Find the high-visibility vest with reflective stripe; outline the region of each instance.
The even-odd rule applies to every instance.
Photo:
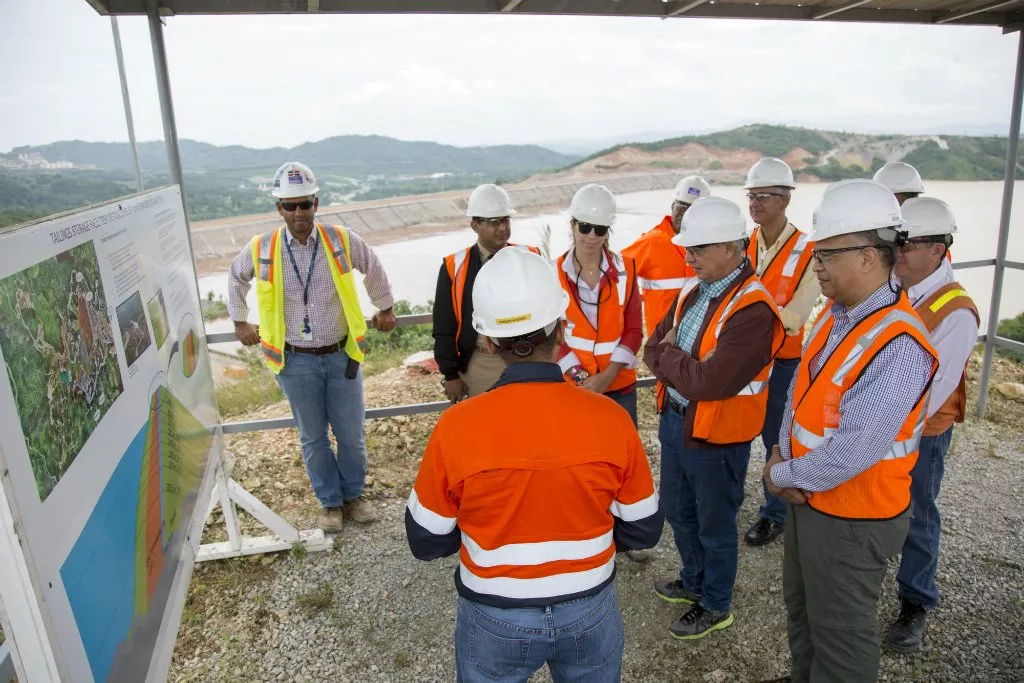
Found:
[[[597,313],[598,329],[594,329],[581,308],[575,282],[571,283],[563,267],[566,253],[556,260],[556,267],[562,287],[570,296],[570,303],[564,315],[565,323],[565,344],[575,353],[583,367],[592,375],[604,370],[611,362],[611,355],[620,344],[625,327],[626,304],[634,292],[636,278],[632,259],[624,258],[619,254],[606,250],[605,254],[609,264],[609,272],[602,278]],[[636,369],[622,368],[607,388],[606,392],[616,391],[633,385],[636,381]]]
[[[259,328],[262,351],[269,367],[276,373],[280,372],[285,362],[284,348],[286,335],[284,306],[283,245],[287,228],[283,226],[272,232],[255,236],[252,240],[251,245],[256,281],[256,293],[259,311]],[[353,359],[361,363],[364,357],[358,343],[363,341],[367,328],[360,306],[350,259],[348,230],[341,226],[328,226],[317,224],[318,238],[327,257],[328,267],[340,298],[348,329],[345,351]]]
[[[947,316],[958,310],[969,310],[980,324],[980,317],[975,304],[967,292],[959,282],[952,282],[941,287],[925,300],[919,303],[915,310],[929,331],[933,332]],[[955,423],[961,423],[965,420],[967,402],[966,385],[966,365],[958,385],[942,405],[927,421],[922,436],[934,436],[944,432]]]
[[[688,280],[696,277],[695,270],[685,261],[686,249],[672,243],[671,239],[675,235],[670,216],[666,216],[660,224],[640,237],[622,252],[623,257],[634,259],[638,285],[642,294],[643,313],[646,335],[650,336],[661,321],[669,312],[676,295]]]
[[[690,406],[695,408],[692,438],[714,444],[732,444],[750,441],[761,433],[766,415],[769,379],[773,365],[771,360],[755,377],[734,396],[723,400],[691,402]],[[764,302],[774,314],[772,346],[773,355],[782,346],[785,334],[781,319],[769,293],[755,275],[751,275],[732,290],[732,295],[721,300],[700,341],[697,357],[704,360],[716,348],[724,326],[733,315],[749,306]],[[696,283],[681,291],[675,314],[675,325],[679,324],[684,314],[683,302]]]
[[[808,235],[797,230],[789,238],[772,259],[759,277],[762,282],[772,295],[777,306],[782,308],[790,303],[802,278],[810,266],[812,256],[813,242],[809,242]],[[794,359],[800,357],[803,341],[803,326],[794,334],[787,334],[785,342],[777,357],[781,359]],[[757,238],[760,226],[753,230],[748,248],[748,257],[755,273],[759,272]]]
[[[790,438],[792,458],[799,458],[824,444],[839,426],[841,401],[845,393],[851,389],[874,358],[887,344],[900,335],[910,335],[933,357],[932,374],[937,366],[937,354],[928,339],[927,330],[911,306],[905,294],[901,293],[899,300],[870,314],[849,332],[828,358],[821,362],[818,374],[811,380],[810,365],[815,356],[822,353],[834,324],[830,306],[826,307],[811,330],[796,377],[792,399],[793,416]],[[928,386],[903,422],[895,441],[882,458],[871,467],[831,490],[815,492],[807,503],[816,510],[837,517],[851,519],[891,519],[903,513],[910,504],[910,473],[917,459],[919,443],[926,418],[930,381]],[[900,377],[892,377],[888,381],[899,382]]]
[[[448,534],[457,528],[462,532],[457,581],[474,593],[511,600],[553,599],[592,590],[613,576],[616,550],[613,534],[615,519],[632,522],[654,515],[658,509],[658,498],[643,450],[629,417],[611,402],[569,383],[526,382],[507,384],[451,408],[441,416],[428,443],[407,507],[413,521],[434,534]],[[583,417],[589,422],[585,429],[564,428]],[[494,415],[503,416],[496,425]]]
[[[451,292],[453,309],[456,321],[456,348],[458,348],[459,338],[461,334],[463,316],[462,305],[464,298],[470,256],[473,246],[449,255],[444,258],[444,263],[452,284]],[[506,246],[524,249],[536,254],[540,254],[538,247],[526,245],[518,245],[510,243]]]

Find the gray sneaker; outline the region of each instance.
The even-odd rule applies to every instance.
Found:
[[[342,532],[344,519],[343,510],[341,507],[324,508],[319,520],[319,527],[326,533],[332,533],[336,534]]]
[[[654,590],[659,597],[667,602],[674,604],[686,604],[691,605],[699,603],[701,596],[688,590],[684,587],[679,579],[672,580],[658,580],[654,582]]]

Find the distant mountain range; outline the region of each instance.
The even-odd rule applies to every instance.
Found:
[[[388,137],[347,135],[334,137],[289,148],[256,149],[235,145],[223,147],[188,139],[179,140],[184,171],[249,170],[269,176],[285,161],[299,160],[316,170],[323,167],[335,174],[354,176],[449,173],[502,173],[512,176],[533,173],[543,169],[563,167],[579,157],[559,153],[536,145],[506,145],[483,147],[459,147],[431,142],[403,141]],[[71,168],[91,168],[103,170],[132,170],[131,148],[127,142],[105,143],[74,141],[62,141],[45,145],[18,147],[0,157],[3,166],[48,169]],[[144,171],[166,171],[166,159],[164,142],[140,142],[138,149],[140,164]]]

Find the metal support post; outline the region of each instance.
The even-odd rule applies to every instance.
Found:
[[[980,378],[977,411],[979,417],[984,418],[991,371],[992,357],[996,343],[996,337],[1005,268],[1007,247],[1016,174],[1018,147],[1021,125],[1022,100],[1024,81],[1024,32],[1018,32],[1018,51],[1015,75],[1008,146],[1004,176],[1004,183],[996,259],[984,352],[982,373]]]
[[[118,18],[111,14],[110,18],[116,59],[118,70],[127,127],[133,162],[137,191],[142,192],[144,188],[141,172],[131,106],[118,23]]]

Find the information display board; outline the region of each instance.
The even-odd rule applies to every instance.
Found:
[[[162,681],[170,659],[222,443],[211,372],[180,190],[171,186],[0,234],[0,470],[4,492],[60,676],[69,681]]]

